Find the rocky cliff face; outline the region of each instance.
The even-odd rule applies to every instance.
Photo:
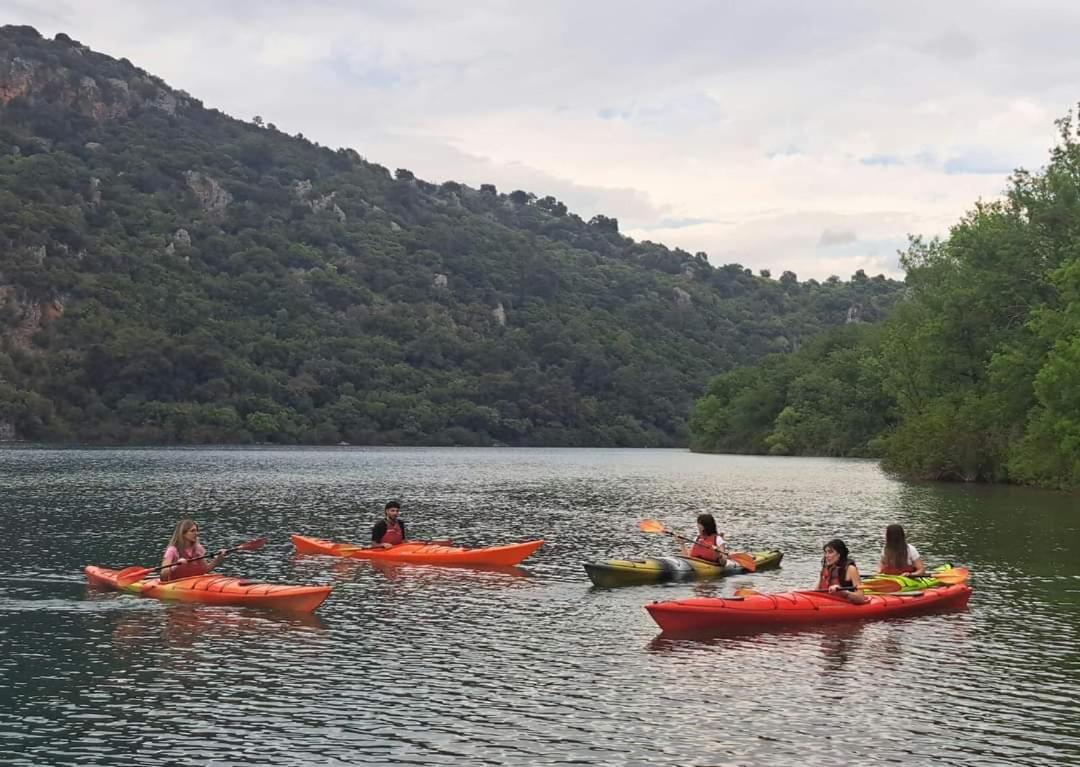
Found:
[[[182,93],[170,89],[160,80],[124,60],[116,61],[95,53],[64,35],[60,35],[50,44],[30,27],[14,28],[18,33],[0,40],[0,103],[7,104],[16,99],[23,99],[29,107],[45,103],[57,105],[100,122],[126,116],[139,109],[158,109],[170,114],[198,105],[197,101]],[[102,60],[110,63],[105,77],[100,71]],[[42,46],[42,56],[35,56],[35,42]]]

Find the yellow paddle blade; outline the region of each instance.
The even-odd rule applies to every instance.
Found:
[[[730,559],[735,562],[749,572],[756,572],[757,564],[753,556],[747,553],[741,552],[731,552],[726,556]]]
[[[639,528],[642,532],[651,533],[663,533],[667,532],[662,523],[654,519],[647,519],[640,522]]]

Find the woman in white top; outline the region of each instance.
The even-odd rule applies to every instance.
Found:
[[[884,574],[917,576],[925,574],[925,565],[917,549],[906,541],[906,535],[903,527],[897,523],[887,526],[885,545],[883,549],[880,562],[879,571]]]

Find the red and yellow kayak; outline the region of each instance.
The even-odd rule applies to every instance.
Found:
[[[163,583],[155,579],[139,581],[121,586],[117,582],[118,571],[91,565],[84,568],[88,581],[93,586],[116,589],[125,592],[163,600],[216,605],[235,605],[303,612],[312,612],[322,604],[331,592],[332,586],[306,586],[259,583],[231,577],[209,574],[180,579]]]
[[[424,543],[402,543],[387,549],[357,547],[352,544],[334,542],[298,535],[291,535],[292,540],[299,554],[320,554],[360,559],[395,561],[404,563],[461,566],[497,567],[518,565],[543,545],[543,539],[507,545],[473,549]]]
[[[674,601],[654,602],[645,608],[661,629],[667,632],[690,632],[723,629],[764,628],[774,626],[806,625],[917,614],[942,609],[957,609],[965,607],[971,595],[971,588],[965,584],[957,584],[916,592],[869,596],[867,603],[855,605],[842,596],[820,592],[804,591],[722,598],[694,598]]]

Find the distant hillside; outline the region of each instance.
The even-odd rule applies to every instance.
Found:
[[[703,255],[620,236],[616,219],[598,215],[586,222],[554,198],[448,182],[435,186],[400,168],[393,174],[349,149],[330,150],[262,123],[234,120],[128,63],[93,52],[62,34],[50,42],[28,27],[3,27],[0,38],[0,437],[121,443],[275,442],[380,444],[683,445],[692,402],[715,374],[793,348],[830,326],[882,319],[902,285],[883,278],[799,282],[790,272],[774,280],[733,264],[714,269]]]

